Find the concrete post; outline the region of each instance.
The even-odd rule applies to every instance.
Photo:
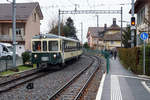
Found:
[[[13,0],[12,6],[12,10],[13,14],[12,12],[13,25],[13,31],[12,29],[13,37],[13,67],[16,67],[16,0]]]

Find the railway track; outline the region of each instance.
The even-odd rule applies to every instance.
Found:
[[[48,74],[48,72],[42,72],[39,70],[36,71],[26,75],[24,75],[20,77],[18,76],[17,78],[9,80],[10,81],[7,81],[0,83],[0,94],[8,91],[18,86],[26,83],[41,77],[44,76]]]
[[[51,96],[50,95],[48,100],[79,100],[83,93],[90,81],[93,77],[96,71],[98,70],[100,62],[98,57],[94,56],[96,57],[92,57],[92,63],[86,68],[81,71],[76,75],[68,82],[62,87]]]

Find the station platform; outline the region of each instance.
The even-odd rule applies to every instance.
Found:
[[[117,58],[116,60],[112,59],[110,59],[110,70],[108,74],[105,73],[102,78],[98,91],[97,95],[96,100],[150,100],[150,89],[145,83],[150,80],[146,78],[137,77],[139,76],[135,75],[131,72],[125,69],[121,64]]]

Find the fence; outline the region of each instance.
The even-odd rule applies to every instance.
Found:
[[[101,54],[101,51],[99,50],[95,50],[87,49],[83,49],[83,53],[87,55],[94,55]]]
[[[9,58],[1,58],[0,61],[0,72],[2,72],[9,69],[13,69],[14,67],[13,68],[13,63],[12,58],[8,59]],[[17,57],[16,60],[16,66],[22,65],[23,63],[22,62],[22,58],[21,57]]]

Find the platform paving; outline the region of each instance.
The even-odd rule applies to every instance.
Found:
[[[106,76],[104,80],[104,84],[102,88],[101,100],[150,100],[150,92],[145,87],[142,83],[143,82],[147,83],[145,82],[149,81],[149,79],[143,78],[141,78],[131,72],[127,70],[122,66],[117,58],[116,60],[112,59],[110,59],[110,69],[109,73]]]

